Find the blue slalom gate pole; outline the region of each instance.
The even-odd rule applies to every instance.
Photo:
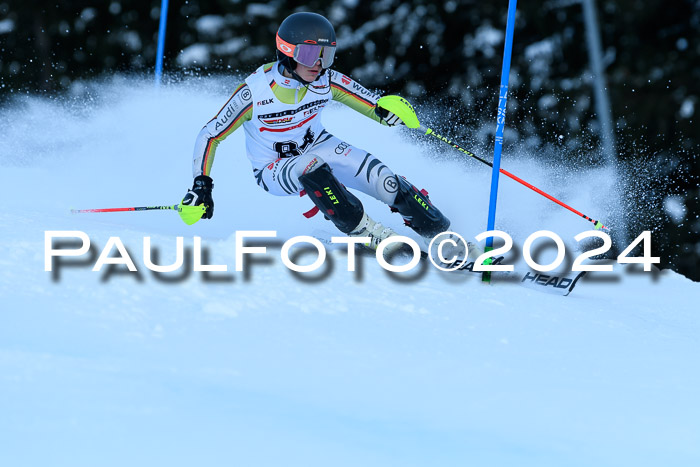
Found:
[[[167,18],[168,4],[168,0],[162,0],[161,6],[159,28],[157,52],[155,71],[155,83],[156,87],[159,87],[161,82],[163,66],[164,50],[166,31]]]
[[[508,12],[504,50],[504,55],[502,65],[500,90],[497,117],[497,127],[496,131],[491,186],[488,217],[487,228],[488,231],[494,230],[499,178],[500,166],[506,111],[506,106],[511,60],[517,0],[509,0]],[[491,251],[493,248],[493,237],[486,238],[485,251]],[[483,274],[482,279],[487,282],[490,281],[490,273],[487,272]]]

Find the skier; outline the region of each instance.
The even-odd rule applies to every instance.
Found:
[[[247,155],[252,164],[254,177],[261,188],[273,195],[282,196],[297,195],[304,190],[317,209],[342,232],[350,236],[371,238],[365,246],[375,250],[380,242],[397,233],[368,216],[361,202],[349,189],[359,190],[383,202],[403,216],[405,223],[427,241],[449,228],[450,221],[425,195],[403,177],[396,175],[375,156],[336,137],[324,129],[321,119],[322,110],[333,99],[384,125],[393,126],[403,123],[395,114],[377,105],[378,96],[345,75],[331,69],[336,49],[336,38],[333,26],[326,18],[316,13],[302,12],[292,14],[281,23],[276,36],[277,61],[260,67],[240,84],[218,114],[203,127],[196,140],[193,159],[194,184],[182,201],[182,205],[197,206],[203,204],[206,208],[202,218],[212,218],[214,205],[212,196],[213,182],[210,175],[216,149],[220,142],[241,126],[245,132]],[[467,253],[463,245],[457,254],[464,260]]]

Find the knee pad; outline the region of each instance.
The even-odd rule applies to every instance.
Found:
[[[357,227],[364,213],[364,209],[360,200],[350,192],[336,179],[327,163],[322,162],[318,164],[319,158],[312,158],[307,164],[308,170],[303,171],[302,175],[298,177],[299,181],[312,201],[327,218],[331,220],[340,231],[347,234]]]
[[[448,229],[450,225],[449,219],[440,212],[430,201],[426,193],[420,191],[402,176],[394,176],[398,185],[398,189],[395,200],[391,208],[401,214],[406,224],[422,237],[431,237]]]

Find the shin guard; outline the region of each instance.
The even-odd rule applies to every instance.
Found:
[[[450,225],[450,221],[431,203],[426,193],[420,191],[401,176],[396,176],[398,184],[398,191],[394,202],[391,208],[401,214],[406,224],[422,237],[432,237],[448,229]]]
[[[299,181],[312,201],[326,217],[332,221],[341,232],[348,234],[358,225],[364,214],[364,209],[360,200],[346,189],[335,177],[327,163],[324,163],[299,177]]]

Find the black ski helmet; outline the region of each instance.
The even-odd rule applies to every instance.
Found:
[[[295,70],[297,64],[293,57],[293,52],[285,43],[295,45],[305,43],[322,45],[336,47],[336,37],[334,29],[331,23],[323,16],[317,13],[305,12],[298,12],[287,17],[281,24],[278,30],[276,39],[277,47],[277,57],[280,62],[291,74],[296,75]],[[326,70],[324,69],[321,74]]]

